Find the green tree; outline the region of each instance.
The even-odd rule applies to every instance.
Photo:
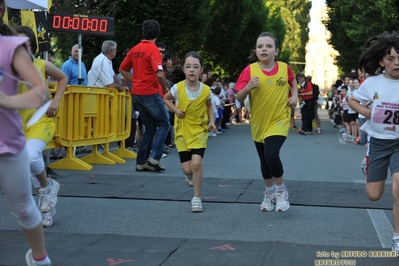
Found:
[[[351,0],[327,0],[328,12],[328,18],[324,22],[327,28],[331,33],[331,37],[329,41],[333,48],[339,52],[339,56],[337,56],[337,64],[342,72],[349,72],[352,68],[357,67],[358,60],[365,42],[370,38],[386,31],[391,32],[399,28],[399,2],[396,0],[365,0],[361,1]]]
[[[180,58],[190,51],[197,50],[203,57],[207,68],[224,76],[236,77],[248,63],[247,57],[255,46],[256,37],[263,31],[272,31],[279,40],[281,52],[278,59],[288,62],[294,50],[286,48],[289,37],[287,30],[294,27],[286,24],[291,23],[288,19],[283,19],[287,12],[279,8],[268,6],[266,0],[234,0],[230,1],[218,0],[183,0],[179,1],[157,0],[102,0],[92,1],[70,0],[53,0],[53,6],[50,12],[57,13],[62,12],[70,14],[88,14],[114,17],[115,21],[114,36],[82,35],[83,55],[82,60],[90,70],[92,60],[101,52],[101,45],[104,40],[111,39],[117,42],[118,46],[117,57],[113,60],[114,68],[117,71],[122,58],[123,51],[137,44],[141,39],[141,32],[142,22],[147,19],[155,19],[161,24],[161,35],[157,41],[165,43],[168,50],[172,51],[175,56]],[[53,32],[52,36],[55,44],[53,48],[59,53],[64,61],[68,58],[71,48],[78,40],[78,34],[67,34],[63,32]],[[295,32],[295,35],[303,36],[303,31]],[[302,49],[297,47],[295,51]]]
[[[308,25],[310,21],[310,17],[309,13],[311,8],[311,2],[306,0],[278,0],[272,1],[268,0],[267,5],[274,9],[281,14],[281,18],[283,19],[286,30],[284,37],[281,39],[282,45],[279,59],[288,63],[289,61],[300,62],[305,62],[306,50],[306,44],[309,39],[308,35],[309,31]],[[304,65],[298,64],[291,64],[292,70],[296,73],[302,72],[304,69]]]
[[[248,63],[247,57],[255,46],[256,38],[260,33],[267,30],[275,32],[281,35],[284,30],[284,26],[278,13],[270,15],[269,10],[266,6],[264,0],[253,0],[233,1],[215,0],[212,5],[211,18],[209,22],[209,31],[204,45],[203,52],[207,60],[208,68],[221,75],[226,76],[236,77]]]

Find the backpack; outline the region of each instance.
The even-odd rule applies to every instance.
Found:
[[[312,83],[313,91],[313,98],[314,100],[318,100],[319,95],[320,93],[319,86],[316,84]]]

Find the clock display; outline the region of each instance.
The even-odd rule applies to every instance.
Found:
[[[84,34],[92,34],[109,35],[113,35],[114,25],[114,18],[110,17],[94,16],[81,15],[59,14],[48,14],[48,31],[57,31],[76,32]]]

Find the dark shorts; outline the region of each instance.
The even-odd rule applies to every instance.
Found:
[[[353,113],[355,114],[348,114],[349,122],[355,122],[358,118],[358,113]]]
[[[349,123],[350,122],[349,119],[348,110],[344,110],[343,113],[343,122],[345,122]]]
[[[386,180],[388,172],[388,166],[391,173],[392,174],[399,172],[399,139],[392,140],[378,139],[371,137],[369,143],[369,147],[367,151],[368,156],[367,161],[367,182],[377,182]]]
[[[200,148],[202,149],[193,149],[189,151],[185,151],[179,152],[179,154],[180,162],[183,163],[191,160],[193,154],[198,155],[204,158],[205,148]]]

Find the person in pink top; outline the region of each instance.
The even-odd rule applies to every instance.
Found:
[[[43,231],[41,214],[33,198],[30,177],[30,170],[28,153],[25,147],[25,137],[20,116],[18,112],[19,109],[36,108],[42,105],[50,98],[50,94],[46,88],[42,78],[33,65],[32,60],[25,45],[27,38],[23,37],[16,37],[16,32],[7,26],[3,20],[6,5],[4,0],[0,0],[0,114],[0,186],[4,193],[9,208],[12,214],[16,217],[22,228],[27,238],[30,248],[26,254],[26,262],[28,266],[45,265],[52,265],[46,251]],[[31,89],[22,94],[18,94],[18,82],[23,82],[28,85]]]

